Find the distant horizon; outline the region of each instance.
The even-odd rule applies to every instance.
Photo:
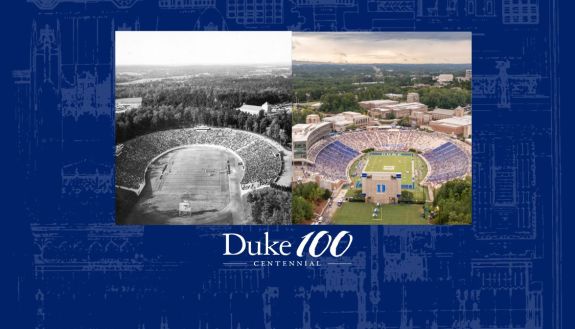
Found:
[[[281,63],[194,63],[192,64],[116,64],[115,67],[133,67],[137,66],[154,67],[173,67],[194,66],[251,66],[255,65],[262,66],[282,66],[291,67],[291,64]]]
[[[338,64],[471,64],[472,60],[471,51],[471,32],[293,32],[292,37],[292,61],[315,62]]]
[[[115,62],[117,66],[177,66],[200,65],[241,65],[251,63],[269,64],[278,63],[291,64],[291,32],[287,31],[211,31],[207,32],[191,31],[115,31]]]
[[[468,65],[472,65],[472,63],[452,63],[448,62],[442,63],[400,63],[396,62],[382,63],[372,62],[374,63],[365,62],[367,63],[349,63],[327,62],[315,61],[299,60],[295,60],[291,62],[293,63],[314,63],[323,64],[346,65]]]
[[[471,66],[473,63],[451,63],[447,62],[443,63],[375,63],[346,63],[328,62],[312,61],[298,60],[294,60],[291,64],[279,63],[221,63],[199,64],[117,64],[116,67],[134,67],[138,66],[149,67],[163,67],[206,66],[250,66],[254,65],[263,66],[280,66],[291,67],[295,63],[310,63],[321,64],[344,65],[460,65]]]

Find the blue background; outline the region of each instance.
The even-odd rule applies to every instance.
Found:
[[[567,328],[564,294],[569,282],[563,279],[564,247],[571,246],[563,222],[563,181],[570,173],[560,166],[569,146],[560,133],[568,114],[560,111],[560,91],[567,95],[567,85],[559,79],[558,16],[557,1],[529,0],[366,0],[195,0],[20,0],[2,4],[3,12],[3,156],[2,275],[3,292],[2,323],[17,328],[467,328]],[[445,227],[344,227],[354,234],[354,244],[343,260],[351,266],[324,266],[318,269],[237,267],[224,265],[222,232],[239,232],[254,239],[269,230],[272,237],[294,241],[313,229],[308,227],[123,227],[114,225],[113,38],[115,30],[282,30],[307,31],[471,31],[473,35],[473,108],[474,112],[473,155],[474,208],[473,226]],[[329,227],[336,233],[343,227]]]

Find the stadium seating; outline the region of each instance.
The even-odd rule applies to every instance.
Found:
[[[446,135],[440,133],[428,132],[411,129],[388,129],[386,130],[354,131],[326,138],[312,145],[308,153],[308,160],[314,163],[309,169],[331,180],[346,179],[347,176],[345,170],[350,161],[364,150],[372,148],[378,151],[406,151],[413,149],[420,151],[428,162],[431,168],[426,182],[433,184],[441,183],[471,173],[471,149],[469,145],[450,138]]]
[[[446,143],[430,151],[423,154],[423,155],[428,162],[431,168],[431,171],[426,180],[431,183],[439,183],[464,176],[467,173],[469,165],[469,158],[465,152],[451,142],[446,142]]]
[[[241,185],[252,184],[270,184],[281,174],[282,160],[277,149],[269,143],[267,139],[252,133],[237,130],[222,128],[213,128],[201,131],[190,128],[188,129],[178,129],[156,132],[137,137],[124,143],[121,151],[116,158],[116,185],[138,190],[145,180],[145,170],[152,159],[168,150],[179,146],[199,144],[223,146],[237,152],[244,162],[246,170]]]
[[[348,163],[360,153],[339,141],[336,141],[323,148],[316,158],[315,166],[312,170],[320,173],[332,180],[339,179],[345,179],[346,175],[346,168]]]

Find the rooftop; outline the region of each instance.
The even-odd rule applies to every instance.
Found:
[[[453,80],[454,77],[453,74],[439,74],[437,78],[438,81],[449,81]]]
[[[348,111],[347,111],[340,113],[343,115],[355,117],[359,117],[364,116],[363,114],[356,112]]]
[[[361,104],[378,106],[389,105],[397,104],[398,102],[393,100],[385,99],[381,100],[371,100],[358,102]]]
[[[426,107],[426,105],[418,102],[413,102],[409,103],[401,103],[393,105],[390,105],[389,108],[393,110],[400,110],[404,109],[413,110],[417,110],[423,107]]]
[[[293,142],[302,141],[306,141],[309,135],[315,130],[325,126],[329,126],[331,130],[331,123],[329,122],[319,122],[321,123],[307,124],[297,124],[292,127],[292,140]]]
[[[434,122],[435,124],[439,124],[456,127],[461,126],[471,125],[472,121],[471,118],[473,118],[469,115],[464,115],[466,116],[448,118],[435,121]]]
[[[261,110],[263,110],[262,106],[258,106],[252,105],[243,104],[238,110],[249,114],[258,115]]]
[[[454,110],[446,109],[437,108],[428,112],[431,114],[439,114],[452,115],[454,114]]]

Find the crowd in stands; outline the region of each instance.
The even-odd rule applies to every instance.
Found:
[[[466,153],[460,148],[450,142],[447,142],[442,145],[430,151],[423,154],[423,155],[430,165],[432,170],[427,178],[427,182],[434,184],[443,182],[464,176],[467,173],[470,162]]]
[[[433,133],[411,129],[390,129],[388,130],[365,130],[349,132],[326,138],[314,144],[308,152],[308,159],[316,164],[309,167],[310,171],[314,171],[331,180],[346,179],[347,175],[346,168],[350,161],[359,155],[363,150],[372,149],[379,151],[403,151],[416,150],[423,153],[430,166],[427,182],[431,184],[437,184],[471,173],[471,149],[470,145],[456,141],[441,133]]]
[[[277,149],[265,138],[249,132],[224,128],[213,128],[206,130],[187,128],[162,131],[152,133],[134,138],[122,144],[121,150],[116,157],[116,185],[137,190],[145,183],[145,170],[152,159],[170,149],[180,146],[198,144],[223,146],[236,152],[242,158],[245,169],[245,173],[241,184],[268,184],[274,181],[281,173],[281,167],[282,158]]]
[[[331,180],[346,179],[346,167],[350,161],[359,155],[359,152],[339,141],[336,141],[324,147],[317,157],[316,160],[313,171],[321,172],[324,177],[326,177]]]
[[[307,153],[307,157],[309,161],[315,162],[317,156],[320,151],[327,145],[336,140],[331,137],[326,137],[315,143],[310,147]]]
[[[410,149],[416,149],[423,152],[433,149],[444,143],[445,137],[432,133],[409,129],[399,130],[383,130],[357,131],[336,136],[339,141],[359,151],[371,148],[382,151],[407,151]]]
[[[243,148],[237,153],[245,161],[246,170],[241,184],[251,184],[270,185],[280,175],[282,164],[282,158],[277,149],[268,144],[260,143],[254,143],[249,147]]]

